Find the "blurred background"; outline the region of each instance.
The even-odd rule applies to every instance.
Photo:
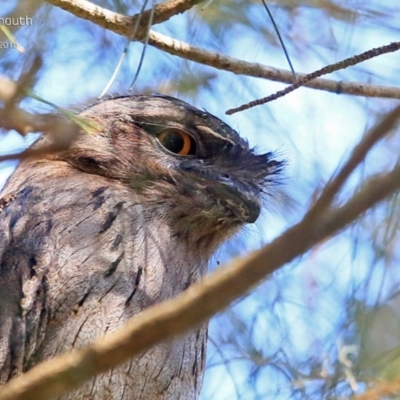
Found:
[[[210,322],[207,366],[201,399],[315,399],[348,398],[364,392],[375,382],[389,382],[400,393],[400,343],[399,203],[397,195],[371,210],[346,230],[275,273],[255,289]],[[185,60],[148,46],[139,77],[133,88],[133,93],[163,93],[178,97],[200,108],[204,108],[227,122],[261,152],[274,151],[278,158],[288,160],[282,186],[271,187],[262,217],[221,248],[210,263],[210,271],[235,256],[260,247],[300,220],[333,173],[338,169],[368,129],[383,115],[397,104],[397,100],[349,96],[303,88],[273,102],[230,116],[225,115],[225,110],[285,88],[285,84],[233,74]],[[2,0],[0,18],[30,18],[32,23],[8,26],[0,32],[0,74],[15,80],[26,71],[33,54],[40,55],[43,65],[33,79],[33,91],[46,101],[68,109],[78,110],[95,101],[109,81],[128,40],[40,0]],[[280,0],[267,3],[285,43],[295,71],[307,73],[356,54],[400,39],[400,9],[394,0],[305,0],[301,1]],[[270,19],[261,1],[209,0],[152,28],[156,31],[202,48],[251,62],[284,69],[289,68]],[[330,75],[329,79],[399,87],[400,54],[392,52]],[[388,170],[399,161],[400,137],[394,132],[376,146],[365,161],[353,174],[338,199],[339,203],[349,198],[368,176]],[[136,73],[143,44],[130,43],[128,54],[109,94],[126,94]],[[0,131],[0,155],[22,150],[38,137],[31,133],[25,139],[15,132]],[[125,15],[133,15],[139,12],[143,2],[131,0],[95,0],[95,4]],[[20,105],[29,112],[42,113],[52,110],[51,106],[27,97]],[[16,162],[2,162],[0,166],[0,187],[16,166]],[[369,398],[397,398],[396,394]],[[18,42],[19,48],[10,48],[14,38]]]

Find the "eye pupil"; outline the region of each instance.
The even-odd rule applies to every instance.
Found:
[[[184,145],[184,141],[180,134],[178,134],[174,132],[169,132],[164,138],[162,144],[170,151],[177,154],[181,151]]]
[[[162,146],[172,153],[180,155],[184,155],[195,154],[195,143],[192,137],[188,134],[186,132],[175,129],[168,129],[163,131],[158,135],[158,139]]]

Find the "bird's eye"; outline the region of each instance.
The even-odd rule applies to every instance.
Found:
[[[182,130],[174,128],[169,128],[171,129],[166,129],[159,133],[157,137],[159,142],[164,148],[173,153],[179,155],[194,155],[196,152],[196,144],[193,138],[189,134]]]

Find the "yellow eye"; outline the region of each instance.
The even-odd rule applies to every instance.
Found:
[[[170,128],[164,130],[158,134],[157,138],[163,147],[172,153],[185,156],[186,155],[192,155],[196,153],[196,144],[193,138],[188,134],[184,131],[179,129],[174,128]]]

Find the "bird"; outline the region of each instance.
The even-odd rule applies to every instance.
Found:
[[[84,346],[116,329],[145,309],[177,295],[202,278],[207,271],[210,258],[222,244],[245,225],[256,221],[266,200],[273,195],[272,188],[279,180],[285,162],[276,158],[274,152],[259,154],[233,129],[217,117],[174,97],[156,94],[112,97],[98,102],[81,111],[77,117],[95,126],[95,132],[81,131],[69,147],[49,154],[23,160],[8,180],[0,195],[0,385],[20,375],[42,361]],[[187,334],[160,344],[127,362],[98,376],[72,392],[59,396],[61,400],[152,399],[198,399],[206,357],[207,323]],[[34,146],[45,146],[47,138],[43,135]]]

